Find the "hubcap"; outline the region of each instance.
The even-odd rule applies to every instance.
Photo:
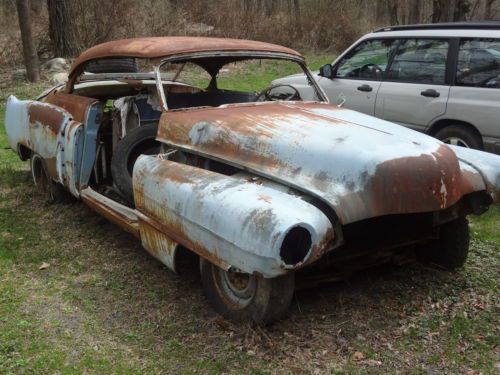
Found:
[[[449,137],[442,140],[442,141],[447,144],[460,146],[463,147],[470,148],[470,147],[463,139],[456,137]]]
[[[234,305],[239,308],[243,308],[250,304],[255,294],[256,288],[256,281],[255,276],[245,273],[239,272],[232,270],[226,271],[217,267],[214,271],[214,276],[221,292],[224,296],[227,299]]]

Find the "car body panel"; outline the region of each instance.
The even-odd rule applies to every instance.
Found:
[[[170,112],[162,115],[157,139],[167,144],[211,158],[222,160],[302,191],[322,200],[333,208],[343,224],[383,215],[432,211],[448,207],[455,203],[464,195],[474,191],[468,181],[462,177],[458,161],[454,153],[442,143],[427,136],[375,118],[326,104],[325,103],[270,103],[259,105],[233,105],[217,108]]]
[[[450,119],[467,122],[474,125],[481,130],[483,137],[496,137],[500,143],[499,135],[500,130],[500,111],[498,110],[500,101],[500,89],[483,88],[456,86],[450,87],[450,93],[447,105],[446,114],[440,118]]]
[[[481,176],[486,190],[491,194],[494,203],[500,203],[500,158],[499,156],[479,151],[462,147],[449,145],[449,147],[454,151],[461,163],[464,163],[474,168]]]
[[[319,83],[333,104],[344,106],[347,108],[367,114],[371,115],[375,115],[376,98],[381,85],[381,81],[375,81],[359,79],[343,79],[339,78],[331,79],[320,77]],[[365,84],[370,87],[372,91],[368,92],[362,92],[357,89]]]
[[[377,94],[375,110],[375,116],[385,120],[397,123],[411,128],[415,130],[423,131],[438,118],[447,112],[447,104],[449,96],[450,87],[445,85],[419,84],[412,84],[384,81],[381,84]],[[422,96],[420,93],[426,90],[434,90],[439,93],[439,97],[435,98]]]
[[[9,142],[12,149],[18,151],[21,145],[40,155],[45,160],[45,167],[50,177],[54,180],[60,182],[64,180],[61,158],[64,139],[61,133],[71,121],[71,114],[59,107],[46,103],[28,100],[18,100],[15,96],[10,96],[7,101],[6,120],[5,124]]]
[[[266,277],[274,277],[317,260],[332,247],[333,233],[332,225],[326,216],[317,208],[301,199],[246,178],[242,176],[226,176],[199,168],[155,157],[143,155],[137,161],[134,167],[134,195],[137,209],[141,214],[142,220],[153,229],[158,228],[169,237],[224,268],[229,264],[247,273],[258,273]],[[296,264],[286,264],[280,256],[280,251],[284,245],[284,239],[291,230],[297,227],[306,227],[311,235],[310,249],[304,260]]]

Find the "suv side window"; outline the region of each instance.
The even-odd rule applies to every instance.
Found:
[[[394,39],[381,39],[379,40],[368,40],[361,43],[357,46],[342,59],[340,61],[337,66],[337,78],[376,80],[381,80],[385,72],[395,41]]]
[[[401,41],[392,63],[387,74],[387,80],[412,83],[431,84],[445,84],[447,55],[448,55],[449,44],[447,40],[425,39],[409,39]]]
[[[462,86],[482,87],[489,88],[500,88],[500,39],[461,39],[459,47],[458,61],[455,84]]]

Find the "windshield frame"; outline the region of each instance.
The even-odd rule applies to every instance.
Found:
[[[164,111],[168,111],[167,98],[161,83],[161,68],[168,63],[177,62],[192,62],[196,64],[195,60],[199,59],[208,58],[227,57],[227,63],[221,66],[221,68],[227,64],[231,63],[233,58],[239,59],[244,58],[252,59],[283,60],[294,62],[298,64],[304,73],[308,81],[314,89],[319,102],[324,102],[329,103],[329,99],[325,93],[314,78],[313,74],[308,68],[304,59],[298,56],[283,53],[246,51],[237,52],[233,51],[229,52],[219,51],[221,52],[209,52],[205,53],[201,52],[187,54],[177,55],[160,60],[159,64],[154,66],[156,85],[162,108]]]

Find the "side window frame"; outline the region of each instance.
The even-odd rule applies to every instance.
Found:
[[[399,37],[375,37],[373,38],[369,38],[362,40],[351,48],[342,56],[335,62],[334,67],[335,75],[332,79],[343,79],[360,81],[364,81],[381,82],[385,80],[387,71],[392,61],[399,46]],[[386,68],[383,74],[381,79],[377,79],[362,77],[341,77],[337,76],[337,72],[339,67],[341,63],[344,59],[352,57],[352,52],[356,49],[361,45],[368,42],[377,41],[381,41],[384,40],[391,40],[395,41],[395,45],[393,49],[388,56],[388,60]]]
[[[410,37],[401,37],[397,38],[396,47],[391,55],[384,77],[384,81],[396,83],[429,85],[444,86],[449,86],[453,83],[454,71],[451,69],[450,62],[455,64],[458,57],[458,38],[440,37],[414,37],[408,36]],[[436,40],[448,42],[448,49],[446,58],[444,79],[444,83],[434,83],[420,82],[404,80],[388,79],[387,74],[391,69],[398,52],[406,40]]]

